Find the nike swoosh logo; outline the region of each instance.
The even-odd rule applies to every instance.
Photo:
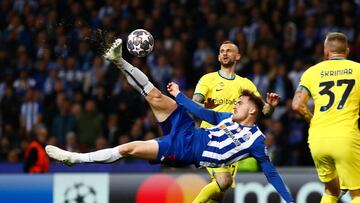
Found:
[[[224,89],[216,89],[216,91],[222,91]]]

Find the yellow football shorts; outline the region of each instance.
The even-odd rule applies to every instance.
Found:
[[[231,165],[220,168],[207,168],[208,173],[209,171],[210,177],[210,181],[213,181],[214,179],[214,175],[215,173],[228,172],[232,175],[233,179],[232,188],[235,188],[235,178],[237,170],[237,162],[232,164]]]
[[[319,178],[323,182],[329,182],[337,176],[339,176],[341,189],[347,189],[351,190],[360,189],[360,136],[359,139],[349,138],[325,138],[321,139],[317,138],[309,140],[309,146],[315,165]]]

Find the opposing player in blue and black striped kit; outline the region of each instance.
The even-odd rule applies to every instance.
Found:
[[[121,55],[121,39],[117,39],[109,50],[104,54],[104,58],[116,64],[125,76],[131,85],[144,95],[160,125],[164,135],[156,140],[130,142],[116,147],[88,153],[75,153],[66,151],[50,145],[46,146],[46,152],[52,158],[60,161],[69,165],[77,163],[110,163],[118,160],[124,157],[131,157],[148,160],[169,165],[175,167],[179,167],[193,164],[198,167],[221,167],[235,162],[250,156],[256,158],[262,168],[267,179],[276,189],[287,202],[293,202],[293,198],[286,188],[281,178],[269,159],[264,142],[265,137],[255,124],[258,115],[262,112],[263,104],[262,100],[251,92],[246,90],[242,92],[242,94],[234,106],[234,113],[221,113],[206,109],[197,104],[180,92],[177,84],[173,83],[169,83],[167,87],[170,94],[175,97],[176,101],[163,94],[156,88],[152,84],[144,74],[137,68],[133,66],[123,59]],[[212,128],[196,128],[194,120],[190,116],[188,112],[192,113],[193,115],[214,125]],[[221,182],[215,182],[218,186],[219,191],[224,187]],[[274,94],[273,101],[277,102],[279,98]]]

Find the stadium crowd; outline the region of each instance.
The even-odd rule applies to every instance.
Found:
[[[263,96],[269,91],[277,92],[281,97],[280,104],[270,118],[262,118],[259,124],[267,136],[266,143],[275,165],[286,166],[312,165],[306,141],[308,125],[290,110],[292,97],[301,75],[305,69],[322,60],[322,41],[328,31],[341,31],[347,35],[350,43],[350,59],[360,62],[360,37],[359,28],[356,22],[360,22],[360,1],[288,0],[262,0],[207,0],[178,0],[174,1],[158,0],[145,1],[137,0],[108,0],[104,1],[86,0],[81,1],[69,0],[0,0],[0,105],[1,111],[0,162],[22,162],[27,145],[38,133],[47,134],[47,143],[59,146],[68,150],[81,152],[106,148],[134,140],[155,138],[161,135],[155,119],[143,98],[132,88],[112,65],[101,58],[102,43],[99,44],[94,33],[101,30],[108,39],[119,36],[125,40],[128,34],[136,28],[142,28],[151,32],[155,39],[154,51],[146,58],[135,58],[124,50],[125,58],[146,73],[156,85],[165,92],[166,83],[173,80],[191,97],[198,79],[204,74],[218,69],[217,52],[220,44],[227,39],[234,42],[240,47],[241,59],[236,70],[239,75],[251,79]]]

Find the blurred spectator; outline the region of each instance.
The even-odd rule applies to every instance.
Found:
[[[20,102],[18,97],[14,94],[14,89],[10,86],[5,87],[5,91],[4,95],[1,100],[0,107],[2,123],[3,123],[3,127],[5,130],[4,126],[8,124],[12,125],[12,127],[17,128],[18,128],[19,124],[18,116],[19,114]]]
[[[71,56],[66,59],[65,65],[64,69],[61,69],[59,73],[59,76],[67,86],[71,87],[71,93],[72,93],[76,90],[82,89],[81,88],[81,86],[84,75],[83,72],[78,69],[78,65],[76,61],[75,57]]]
[[[81,104],[77,103],[74,103],[71,108],[71,114],[77,119],[79,118],[83,110]]]
[[[139,118],[145,115],[145,111],[146,105],[144,101],[142,96],[140,94],[136,94],[137,92],[130,86],[126,80],[122,80],[122,90],[119,95],[114,95],[110,102],[109,106],[114,107],[110,112],[119,114],[120,115],[119,120],[119,128],[125,131],[129,131],[131,127],[132,124],[136,118]]]
[[[48,64],[43,60],[39,60],[36,65],[36,69],[33,72],[33,78],[35,81],[36,87],[39,91],[43,92],[45,91],[45,87],[46,81],[48,77]]]
[[[161,131],[159,127],[158,128],[158,123],[154,115],[151,110],[148,110],[143,120],[143,126],[145,131],[151,131],[156,132],[158,138],[159,135],[160,137]],[[192,92],[189,94],[192,95]]]
[[[300,59],[296,59],[294,62],[293,68],[288,74],[288,78],[291,80],[293,89],[295,91],[300,81],[302,75],[305,70],[304,69],[304,65]]]
[[[171,81],[172,81],[178,84],[181,92],[182,91],[183,91],[187,89],[187,83],[188,85],[187,79],[184,72],[183,68],[180,66],[176,66],[173,71],[172,76],[170,80]]]
[[[185,49],[185,46],[183,42],[179,40],[178,40],[176,41],[175,41],[172,49],[169,55],[168,56],[169,60],[167,65],[164,64],[164,66],[169,66],[170,74],[172,73],[172,68],[178,66],[182,66],[187,65],[192,63],[188,63],[186,59],[188,58],[187,53]],[[158,64],[160,67],[163,62],[159,61],[158,61]]]
[[[63,82],[59,79],[58,78],[55,82],[54,91],[53,91],[49,94],[45,95],[44,100],[44,122],[46,126],[50,129],[52,128],[52,123],[55,116],[59,113],[59,109],[58,108],[66,98],[66,95],[63,88]]]
[[[131,141],[131,140],[128,134],[124,133],[122,135],[121,133],[118,139],[118,144],[116,145],[119,145],[127,143],[130,141]]]
[[[162,55],[158,56],[156,64],[152,65],[154,66],[149,66],[151,73],[151,75],[152,77],[159,86],[158,86],[161,91],[165,92],[166,90],[166,86],[167,84],[170,80],[172,72],[172,67],[169,63],[168,60],[165,55]]]
[[[77,140],[76,136],[77,137],[76,133],[71,131],[66,134],[66,140],[65,144],[63,148],[64,149],[68,151],[75,152],[84,152],[85,150],[83,145],[82,144],[78,144]]]
[[[7,161],[10,163],[15,163],[19,162],[19,154],[17,149],[13,149],[11,150],[10,150],[7,157]]]
[[[279,161],[277,160],[278,156],[278,151],[274,135],[270,132],[268,132],[267,134],[266,132],[265,142],[266,148],[267,146],[267,151],[268,155],[273,163],[275,164],[273,165],[278,165],[278,163]]]
[[[157,136],[154,132],[150,131],[149,131],[147,132],[146,132],[144,136],[144,140],[151,140],[156,138]]]
[[[104,118],[107,118],[109,111],[109,107],[108,102],[109,102],[106,91],[105,86],[101,85],[97,85],[94,90],[94,94],[92,95],[92,99],[93,99],[96,105],[97,110],[103,114]]]
[[[350,48],[351,52],[351,55],[354,59],[359,60],[360,60],[360,33],[358,33],[356,37],[355,42]]]
[[[288,136],[288,140],[289,154],[289,158],[287,158],[287,164],[285,165],[296,166],[303,165],[306,161],[305,157],[302,151],[307,148],[307,144],[305,140],[307,140],[307,130],[309,126],[308,125],[305,121],[297,116],[293,118],[288,117],[290,125],[289,123],[288,129],[289,127]]]
[[[131,140],[142,140],[144,137],[143,124],[142,120],[138,118],[138,120],[137,118],[131,127],[129,134]]]
[[[79,69],[84,72],[90,69],[91,67],[92,60],[93,56],[93,54],[92,50],[89,49],[89,44],[85,41],[83,40],[78,43],[77,63],[78,61],[79,65]]]
[[[168,51],[166,52],[173,50],[174,45],[175,43],[175,39],[173,35],[172,28],[168,26],[166,27],[164,27],[163,32],[163,38],[164,38],[163,42],[165,51]]]
[[[65,99],[59,103],[58,104],[59,114],[56,115],[53,120],[52,125],[52,135],[54,135],[57,139],[58,144],[63,145],[65,144],[66,139],[66,135],[70,132],[72,132],[76,130],[77,125],[77,121],[74,115],[71,114],[71,103],[67,98],[63,98]]]
[[[350,43],[354,42],[355,38],[356,31],[355,29],[354,22],[354,18],[352,16],[348,15],[346,15],[343,19],[343,25],[340,29],[339,31],[343,33],[347,36],[348,40]]]
[[[269,86],[269,80],[267,76],[263,73],[264,69],[264,68],[261,62],[257,62],[253,65],[252,70],[252,74],[250,74],[248,78],[252,81],[257,88],[259,92],[263,98],[266,98],[266,94],[268,90]]]
[[[91,90],[95,89],[96,86],[100,84],[98,83],[101,82],[101,78],[104,78],[106,73],[108,69],[106,65],[104,63],[100,56],[95,56],[97,57],[94,57],[91,68],[85,72],[84,79],[84,86],[83,88],[85,93],[87,93]]]
[[[26,133],[29,135],[35,126],[41,122],[42,120],[43,111],[43,107],[39,97],[40,97],[39,92],[36,90],[32,89],[28,89],[25,96],[25,100],[21,105],[20,110],[20,114],[19,118],[20,122],[20,127],[25,129]]]
[[[120,127],[119,129],[118,115],[113,113],[114,114],[109,115],[106,126],[105,131],[105,136],[107,139],[110,145],[114,147],[117,146],[118,142],[118,139],[120,135],[121,131]]]
[[[25,152],[24,163],[24,171],[28,173],[45,173],[49,172],[49,165],[50,161],[48,156],[47,155],[44,148],[47,140],[48,131],[45,127],[40,125],[36,130],[36,138],[30,143]]]
[[[56,44],[53,48],[53,53],[54,51],[55,56],[62,57],[68,57],[70,51],[68,46],[67,45],[67,39],[66,35],[62,34],[55,39],[57,40]]]
[[[237,63],[236,71],[240,71],[243,67],[244,66],[249,62],[249,58],[248,53],[249,49],[247,41],[245,36],[243,32],[239,32],[237,33],[236,33],[234,42],[239,48],[239,52],[241,56],[239,63]]]
[[[270,151],[271,151],[273,156],[272,156],[274,164],[277,165],[285,165],[287,160],[286,161],[287,152],[286,150],[288,149],[286,143],[286,133],[284,124],[278,120],[271,120],[268,124],[268,128],[270,133],[271,133],[270,137],[265,142],[270,146]]]
[[[1,74],[2,72],[2,75],[0,83],[0,98],[2,98],[3,97],[5,93],[5,89],[8,87],[13,87],[13,79],[14,81],[13,71],[9,69],[5,68],[4,68],[5,70],[0,71]],[[1,59],[1,49],[0,51],[0,61]]]
[[[16,69],[17,71],[21,71],[23,70],[28,72],[32,71],[33,67],[31,66],[33,65],[30,58],[29,57],[26,48],[23,46],[19,46],[17,50],[17,54],[18,60],[16,63]]]
[[[84,110],[80,115],[78,119],[77,128],[77,132],[79,140],[80,143],[84,144],[87,149],[88,150],[94,148],[95,146],[94,140],[98,137],[103,135],[102,130],[102,115],[97,111],[95,102],[90,99],[85,102],[85,106]]]
[[[320,30],[320,35],[321,39],[325,39],[326,34],[329,32],[337,32],[339,28],[338,27],[336,24],[336,18],[334,14],[332,13],[327,13],[324,18],[324,25]]]
[[[95,142],[95,150],[99,150],[104,149],[108,147],[108,143],[106,139],[103,137],[101,136],[97,138]]]
[[[55,146],[59,145],[58,144],[57,140],[55,136],[50,136],[48,139],[48,140],[47,144]]]
[[[6,161],[7,155],[11,149],[10,143],[8,138],[6,137],[0,137],[0,157],[1,161]]]
[[[293,91],[292,84],[287,75],[287,72],[285,64],[279,64],[276,69],[276,72],[274,78],[270,80],[270,90],[279,94],[281,98],[280,102],[282,103],[280,104],[285,104],[285,100],[291,99],[292,93]]]
[[[304,29],[300,31],[299,36],[299,42],[298,42],[301,48],[304,52],[304,54],[311,54],[311,53],[313,50],[317,41],[318,41],[320,37],[318,33],[318,30],[316,29],[314,24],[313,21],[315,21],[314,17],[312,16],[308,16],[307,19],[306,24]]]
[[[214,54],[212,49],[210,48],[208,44],[204,39],[200,39],[197,43],[197,47],[193,54],[192,63],[193,68],[197,77],[200,77],[203,73],[205,70],[205,63],[208,56],[208,55],[213,54]]]
[[[7,141],[11,149],[18,149],[20,147],[21,137],[18,136],[16,132],[16,128],[10,123],[5,123],[3,129],[3,133],[1,137],[5,138]]]
[[[14,81],[13,86],[17,95],[21,96],[25,95],[25,92],[31,88],[35,87],[36,83],[36,82],[33,78],[29,77],[29,75],[28,70],[22,69],[21,69],[19,74],[19,78]]]

